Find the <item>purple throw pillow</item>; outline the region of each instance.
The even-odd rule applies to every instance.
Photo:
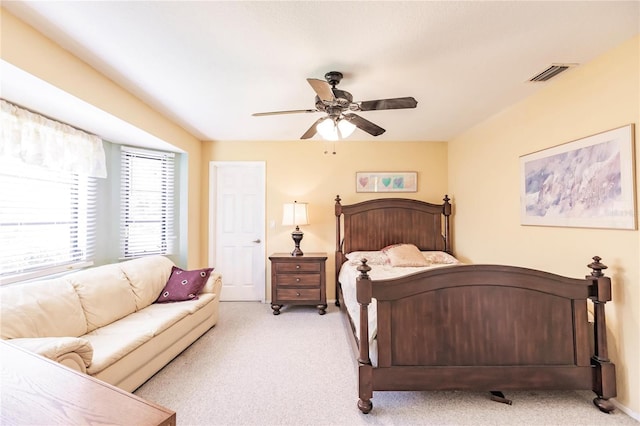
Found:
[[[171,274],[159,297],[156,302],[159,303],[181,301],[198,299],[198,294],[206,284],[210,274],[214,268],[207,268],[189,271],[173,266]]]

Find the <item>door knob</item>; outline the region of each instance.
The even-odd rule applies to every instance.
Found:
[[[253,241],[255,243],[260,243],[261,241],[259,238]]]

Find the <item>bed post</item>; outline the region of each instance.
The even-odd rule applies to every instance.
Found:
[[[450,237],[450,222],[451,208],[450,199],[447,194],[445,194],[443,207],[444,223],[444,228],[445,252],[452,254],[452,251]]]
[[[360,306],[359,352],[358,362],[359,390],[359,395],[358,408],[365,414],[369,413],[373,407],[371,400],[373,391],[373,385],[372,380],[373,372],[369,352],[368,308],[372,298],[372,284],[368,273],[372,268],[367,265],[367,259],[362,259],[361,264],[356,269],[361,273],[356,279],[357,302]]]
[[[592,301],[594,305],[594,319],[595,323],[594,330],[594,353],[591,359],[591,363],[595,370],[593,378],[592,389],[597,396],[593,401],[596,406],[602,411],[608,413],[615,409],[609,398],[616,397],[616,388],[615,365],[611,363],[608,357],[608,353],[606,333],[606,327],[605,306],[606,302],[611,300],[611,281],[609,277],[605,277],[601,270],[607,269],[606,265],[600,263],[601,258],[598,256],[593,256],[593,262],[587,266],[592,269],[591,274],[585,277],[592,280],[589,297]]]
[[[336,232],[335,264],[335,306],[339,307],[340,305],[338,287],[338,279],[340,268],[340,266],[343,262],[343,255],[341,251],[340,219],[342,214],[342,207],[340,203],[341,200],[338,194],[335,199]]]

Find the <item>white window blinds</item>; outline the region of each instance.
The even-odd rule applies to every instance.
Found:
[[[139,149],[122,146],[121,151],[121,192],[120,245],[121,257],[126,258],[156,254],[172,254],[175,239],[174,208],[174,153],[169,153]]]
[[[98,137],[14,105],[4,100],[0,101],[0,284],[20,281],[40,277],[92,264],[96,237],[96,177],[106,177],[106,164],[102,139]]]
[[[43,276],[90,264],[95,247],[96,189],[96,179],[67,172],[52,170],[30,165],[5,163],[0,170],[0,249],[0,278],[3,284]]]

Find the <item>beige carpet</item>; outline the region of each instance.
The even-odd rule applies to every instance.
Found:
[[[219,323],[134,393],[139,396],[175,410],[178,425],[558,425],[639,425],[636,421],[618,410],[608,415],[600,412],[592,403],[593,394],[589,391],[509,392],[506,396],[514,401],[511,406],[491,401],[487,392],[374,392],[372,413],[364,416],[357,408],[356,368],[340,313],[331,303],[326,315],[320,316],[313,307],[285,307],[279,316],[272,315],[268,304],[232,302],[221,302]]]

